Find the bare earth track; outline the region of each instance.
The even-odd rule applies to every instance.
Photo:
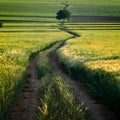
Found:
[[[88,109],[88,111],[95,120],[116,120],[116,119],[113,113],[111,112],[106,108],[102,105],[101,104],[97,104],[95,100],[91,99],[87,94],[86,90],[83,85],[79,82],[74,80],[64,72],[58,64],[57,61],[55,54],[52,59],[51,57],[51,63],[54,68],[65,81],[69,84],[71,89],[72,89],[74,96],[78,98],[81,102],[83,102]]]
[[[34,120],[36,111],[38,105],[37,96],[36,94],[39,83],[38,78],[37,66],[36,64],[37,60],[37,56],[36,56],[33,58],[34,57],[30,58],[29,64],[27,69],[30,75],[30,79],[29,77],[28,82],[25,87],[23,91],[18,97],[18,99],[14,105],[11,105],[8,116],[8,118],[6,119],[11,120]]]

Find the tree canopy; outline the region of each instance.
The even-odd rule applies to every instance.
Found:
[[[66,9],[62,9],[64,10],[60,10],[55,14],[57,14],[56,19],[61,20],[67,20],[65,19],[69,20],[70,16],[70,12]]]

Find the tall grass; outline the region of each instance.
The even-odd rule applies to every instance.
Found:
[[[54,75],[47,75],[43,78],[42,78],[39,90],[39,101],[38,118],[40,120],[48,120],[46,119],[52,120],[56,119],[59,120],[63,120],[61,119],[68,120],[86,120],[90,119],[86,113],[85,107],[75,100],[73,95],[72,92],[69,87],[60,76]]]
[[[58,50],[58,55],[59,61],[61,65],[65,70],[66,72],[76,79],[83,82],[88,89],[89,93],[93,96],[92,97],[96,98],[99,103],[100,101],[106,105],[107,105],[113,110],[119,112],[120,105],[119,101],[120,101],[120,54],[120,38],[119,31],[113,31],[115,30],[107,31],[103,31],[105,30],[99,31],[91,31],[87,30],[85,31],[75,31],[80,34],[82,34],[80,38],[73,39],[68,41],[65,46]]]

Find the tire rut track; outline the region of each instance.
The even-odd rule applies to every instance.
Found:
[[[39,83],[38,79],[37,64],[37,55],[34,57],[30,57],[29,64],[27,68],[28,73],[30,74],[30,79],[29,77],[28,82],[25,86],[25,87],[18,97],[16,102],[10,106],[10,108],[8,114],[7,120],[34,120],[36,111],[37,109],[38,103],[37,99],[37,95],[36,94]]]
[[[58,73],[69,85],[73,92],[74,96],[82,102],[84,103],[88,110],[88,111],[93,118],[93,119],[98,120],[117,120],[112,112],[111,112],[101,104],[97,104],[96,101],[89,97],[86,91],[86,90],[83,85],[79,82],[75,80],[74,80],[62,70],[60,65],[57,63],[58,59],[57,61],[56,56],[53,56],[51,59],[51,64],[53,67]]]

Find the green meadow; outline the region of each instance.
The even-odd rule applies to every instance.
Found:
[[[0,28],[0,119],[4,119],[4,115],[5,115],[7,111],[9,106],[14,100],[22,90],[28,79],[29,75],[26,70],[29,61],[29,57],[34,53],[38,51],[42,50],[51,46],[55,43],[59,41],[63,41],[72,37],[73,36],[64,31],[66,29],[68,31],[72,31],[81,36],[78,38],[74,38],[66,42],[64,46],[57,51],[57,54],[59,59],[59,63],[63,65],[66,72],[74,78],[84,83],[87,89],[89,94],[99,102],[99,101],[106,105],[111,109],[115,111],[119,111],[120,105],[120,61],[120,22],[103,23],[102,21],[98,23],[80,23],[66,22],[65,26],[62,32],[59,28],[59,21],[56,20],[56,12],[64,7],[63,3],[67,1],[64,0],[0,0],[0,23],[3,25]],[[36,119],[40,120],[51,119],[57,119],[61,111],[61,119],[69,119],[66,117],[70,116],[69,120],[73,120],[72,114],[76,119],[89,120],[91,119],[86,111],[86,107],[80,103],[82,102],[77,103],[68,84],[57,74],[55,73],[53,69],[49,64],[49,57],[51,53],[55,51],[54,47],[50,52],[46,53],[40,53],[38,63],[38,71],[41,83],[38,92],[38,97],[40,104],[38,107],[38,114]],[[71,12],[71,16],[116,16],[120,17],[120,0],[105,0],[107,1],[99,0],[69,0],[69,11]],[[59,100],[55,99],[59,96],[61,99]],[[46,104],[47,107],[49,111],[46,111]],[[52,94],[54,90],[55,94]],[[66,92],[63,91],[64,88]],[[66,107],[63,109],[64,105]]]

